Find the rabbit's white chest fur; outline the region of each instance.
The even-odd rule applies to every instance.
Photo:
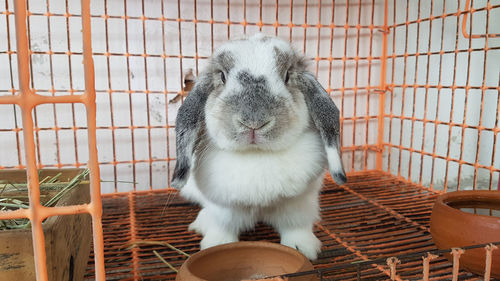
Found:
[[[263,151],[239,152],[233,152],[214,149],[207,150],[202,161],[197,162],[197,167],[183,192],[186,197],[200,201],[208,200],[214,203],[229,206],[268,206],[284,198],[295,197],[305,192],[311,182],[324,175],[326,164],[325,152],[318,134],[313,131],[307,131],[285,150],[277,152]]]

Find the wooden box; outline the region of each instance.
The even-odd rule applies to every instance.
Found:
[[[89,214],[57,216],[47,218],[43,224],[45,238],[46,260],[48,275],[48,280],[61,281],[81,281],[85,273],[90,252],[92,235],[91,218]],[[36,280],[31,229],[9,229],[0,231],[0,280],[32,281]],[[89,179],[83,179],[80,184],[63,196],[55,206],[84,204],[90,201]],[[52,177],[61,172],[58,182],[68,182],[83,171],[82,169],[48,169],[40,171],[40,181],[47,176]],[[0,171],[0,182],[5,181],[12,183],[26,183],[26,172],[22,170],[6,171]],[[41,196],[56,192],[41,191]],[[25,190],[24,195],[28,194]]]

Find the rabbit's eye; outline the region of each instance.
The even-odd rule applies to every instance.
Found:
[[[220,73],[221,77],[221,80],[224,85],[226,81],[226,79],[224,73],[224,72],[221,71]]]
[[[285,80],[285,84],[288,84],[289,78],[289,71],[286,72]]]

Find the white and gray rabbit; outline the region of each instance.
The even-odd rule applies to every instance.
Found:
[[[202,209],[189,229],[204,235],[200,245],[202,249],[225,243],[238,241],[239,232],[252,229],[258,220],[271,224],[281,235],[281,244],[296,248],[310,259],[316,259],[322,244],[313,233],[313,224],[319,217],[318,195],[327,167],[334,180],[339,184],[344,184],[346,178],[340,154],[339,133],[339,111],[327,93],[311,74],[305,70],[305,59],[286,42],[277,38],[258,34],[246,39],[229,41],[215,51],[205,71],[200,74],[193,89],[179,110],[176,122],[177,160],[171,186],[181,190],[182,196],[201,205]]]

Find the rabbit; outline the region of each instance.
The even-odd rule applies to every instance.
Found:
[[[203,235],[199,248],[204,249],[221,244],[238,241],[240,232],[252,229],[256,222],[264,222],[273,226],[280,234],[281,244],[297,249],[309,259],[316,260],[322,244],[313,232],[313,225],[319,218],[319,194],[327,168],[336,183],[343,184],[347,180],[341,158],[339,110],[326,92],[312,74],[306,71],[306,60],[287,42],[279,38],[258,34],[247,38],[229,41],[221,46],[213,53],[205,70],[199,75],[192,90],[179,109],[176,121],[176,147],[177,159],[171,184],[183,197],[202,206],[196,219],[190,224],[189,229]]]

